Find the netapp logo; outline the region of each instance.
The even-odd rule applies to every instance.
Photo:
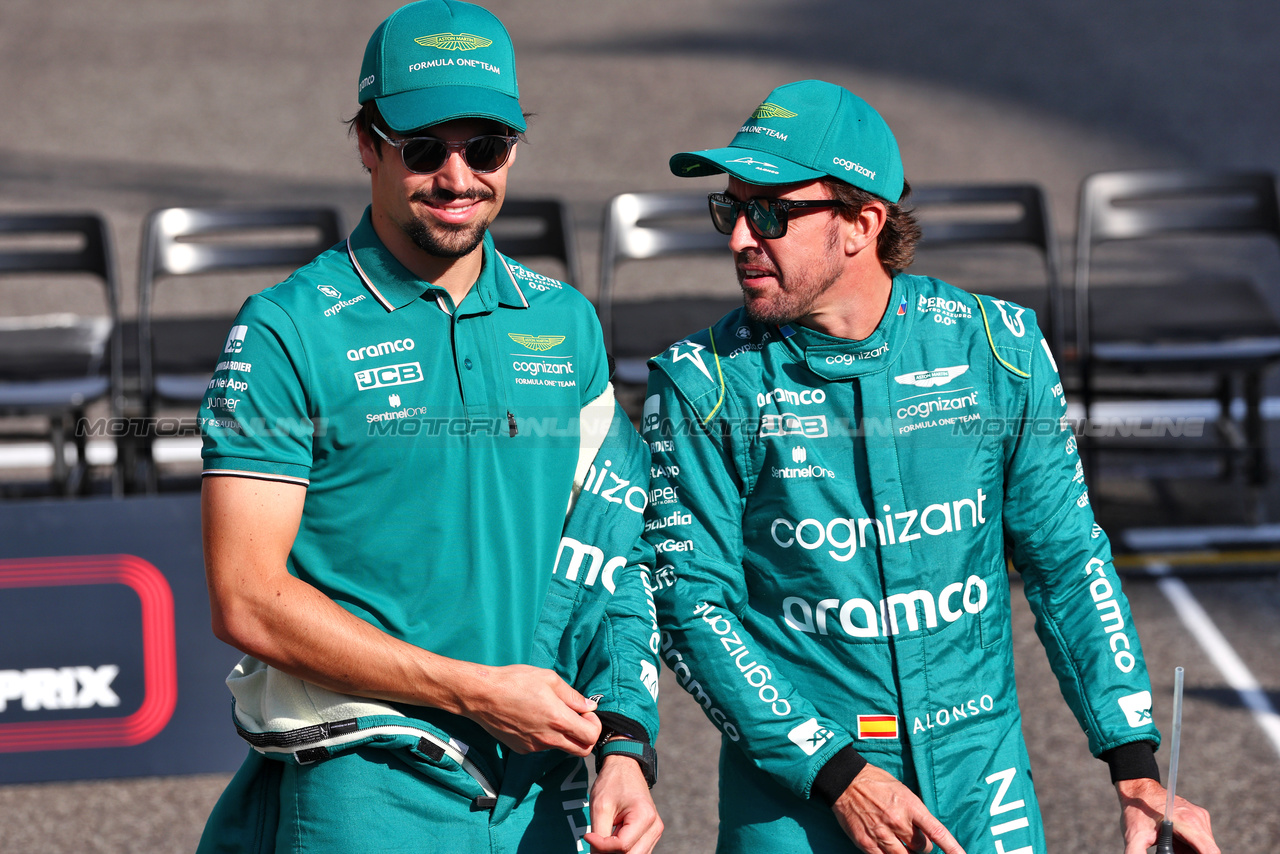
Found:
[[[51,668],[35,668],[23,670],[0,670],[0,712],[4,712],[10,702],[19,701],[25,711],[77,709],[87,709],[96,706],[111,708],[120,706],[120,698],[110,686],[121,670],[116,664],[96,666],[82,666]]]

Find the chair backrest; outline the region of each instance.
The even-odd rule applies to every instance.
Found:
[[[930,208],[946,210],[948,216],[935,218],[925,216],[921,221],[922,234],[918,245],[923,249],[998,244],[1023,244],[1040,253],[1044,269],[1046,335],[1056,354],[1061,352],[1064,322],[1060,294],[1058,254],[1045,195],[1041,187],[1034,184],[981,184],[977,185],[927,185],[914,188],[906,203],[919,213],[927,214]]]
[[[531,199],[508,198],[504,201],[500,214],[490,226],[496,248],[505,255],[519,259],[523,258],[544,257],[557,259],[564,267],[564,281],[575,288],[580,288],[580,281],[573,227],[568,207],[562,200],[549,198]]]
[[[715,231],[709,220],[707,194],[694,192],[637,192],[617,195],[611,199],[605,210],[601,249],[599,290],[597,309],[605,335],[606,347],[612,349],[614,341],[614,320],[613,297],[616,268],[623,262],[687,253],[725,253],[729,238]],[[700,217],[702,225],[691,227],[687,221],[692,217]]]
[[[144,224],[139,279],[138,354],[142,392],[149,405],[156,388],[155,338],[152,312],[156,282],[166,278],[218,272],[241,271],[271,268],[297,268],[337,243],[342,237],[340,214],[335,208],[324,206],[268,208],[207,208],[173,207],[151,211]]]
[[[26,359],[20,368],[33,380],[49,379],[61,367],[59,355],[65,355],[83,371],[107,373],[113,415],[119,411],[122,391],[119,298],[110,237],[105,219],[97,213],[56,213],[35,212],[0,214],[0,235],[18,239],[14,247],[0,246],[0,275],[83,273],[96,278],[102,284],[106,318],[86,320],[61,312],[41,318],[19,318],[4,324],[5,332],[15,339],[21,339],[21,348],[31,354],[33,346],[40,349],[37,360]],[[63,247],[56,242],[71,237],[73,245]],[[54,238],[54,243],[45,246],[39,238]],[[36,245],[25,245],[24,237],[37,240]],[[1,356],[10,348],[0,347]]]
[[[1089,290],[1093,248],[1103,242],[1141,239],[1183,234],[1218,235],[1262,235],[1280,241],[1280,206],[1277,202],[1276,175],[1261,171],[1136,170],[1096,173],[1086,177],[1081,184],[1076,252],[1075,286],[1078,348],[1082,354],[1087,353],[1090,341]]]

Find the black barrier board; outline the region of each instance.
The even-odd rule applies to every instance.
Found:
[[[8,502],[0,505],[0,783],[234,771],[247,751],[231,723],[229,695],[223,681],[240,654],[212,637],[200,542],[199,496],[185,495],[119,500]]]

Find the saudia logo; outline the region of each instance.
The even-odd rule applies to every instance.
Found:
[[[796,117],[798,114],[771,102],[764,102],[752,115],[751,119],[780,118],[789,118]]]
[[[565,335],[531,335],[516,333],[507,333],[512,340],[528,349],[541,352],[554,348],[565,341]]]
[[[464,33],[456,34],[445,32],[417,38],[413,40],[421,46],[453,51],[467,51],[487,47],[493,44],[492,40],[479,36]]]

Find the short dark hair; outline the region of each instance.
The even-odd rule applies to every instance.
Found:
[[[901,206],[911,192],[910,184],[904,179],[903,191],[898,203],[891,202],[836,178],[828,177],[820,179],[830,197],[845,204],[838,214],[851,221],[861,212],[863,206],[873,201],[879,201],[887,206],[888,216],[877,240],[877,255],[883,266],[892,271],[904,270],[913,263],[916,244],[921,235],[921,229],[912,211]]]

